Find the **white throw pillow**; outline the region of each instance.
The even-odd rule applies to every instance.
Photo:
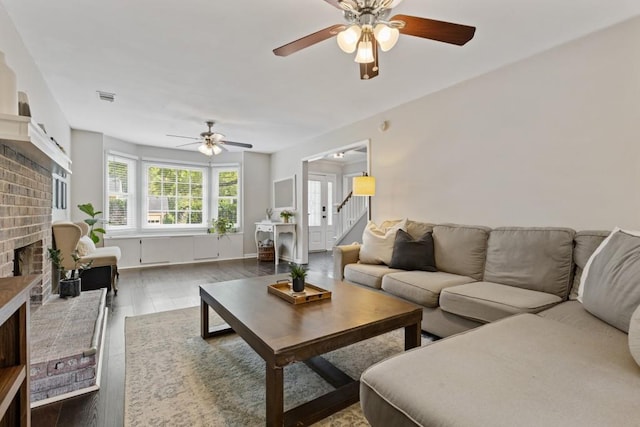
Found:
[[[629,328],[629,332],[628,339],[630,351],[637,364],[640,365],[640,307],[639,305],[632,315],[630,324]]]
[[[95,243],[91,239],[89,236],[82,236],[79,240],[76,248],[78,253],[81,257],[86,256],[95,251],[96,249]]]
[[[401,229],[406,232],[406,226],[407,220],[405,219],[390,227],[386,228],[381,228],[371,221],[367,225],[363,234],[363,243],[359,253],[359,259],[361,263],[368,264],[384,264],[389,265],[392,258],[396,232]]]

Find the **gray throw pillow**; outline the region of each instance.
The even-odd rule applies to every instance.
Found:
[[[434,245],[432,232],[428,232],[418,239],[413,239],[410,234],[400,229],[396,233],[391,262],[389,267],[406,270],[418,270],[436,272],[434,253]]]
[[[629,326],[632,314],[640,304],[640,234],[626,231],[616,228],[602,243],[590,258],[584,270],[579,293],[579,299],[587,311],[613,326],[625,332],[629,332]]]

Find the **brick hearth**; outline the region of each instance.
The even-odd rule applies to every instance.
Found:
[[[31,271],[41,272],[43,276],[42,282],[33,288],[31,296],[32,303],[42,304],[51,293],[51,266],[46,257],[46,249],[52,245],[51,229],[52,207],[52,175],[50,169],[37,163],[18,151],[0,141],[0,277],[13,277],[14,263],[14,249],[40,242],[40,248],[33,253]]]

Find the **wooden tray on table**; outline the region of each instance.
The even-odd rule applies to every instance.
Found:
[[[301,292],[293,292],[291,282],[283,281],[273,284],[268,285],[268,293],[275,295],[293,304],[301,304],[319,300],[330,299],[331,297],[331,291],[326,290],[317,286],[305,282],[305,289]]]

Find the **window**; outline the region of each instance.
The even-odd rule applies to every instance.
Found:
[[[191,166],[166,165],[145,163],[146,196],[144,226],[180,227],[197,226],[206,226],[206,202],[205,169]]]
[[[213,167],[213,185],[214,189],[213,194],[214,218],[225,218],[231,221],[236,229],[240,229],[239,214],[239,193],[240,195],[239,167]]]
[[[110,154],[107,156],[107,179],[108,211],[106,215],[107,223],[109,228],[131,228],[135,226],[135,175],[136,161],[133,159]]]

